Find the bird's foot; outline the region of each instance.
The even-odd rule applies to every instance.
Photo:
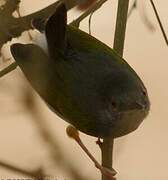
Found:
[[[96,142],[97,146],[98,144],[101,149],[103,143],[99,137],[98,138]]]

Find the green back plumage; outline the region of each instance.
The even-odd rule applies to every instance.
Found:
[[[124,135],[136,129],[147,114],[149,110],[149,101],[146,90],[141,80],[133,69],[129,66],[127,62],[116,54],[116,52],[95,38],[80,30],[70,25],[67,25],[66,19],[67,14],[66,9],[64,4],[60,4],[55,12],[48,20],[45,26],[45,33],[47,41],[49,55],[46,55],[41,48],[33,44],[25,45],[18,44],[12,45],[11,50],[12,54],[32,86],[49,106],[52,110],[68,122],[72,124],[78,129],[90,135],[101,137],[110,136],[116,137]]]

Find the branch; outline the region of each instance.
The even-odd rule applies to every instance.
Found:
[[[34,18],[36,18],[40,16],[42,18],[47,18],[54,9],[55,11],[56,5],[57,7],[58,2],[55,3],[37,12],[24,17],[16,18],[12,16],[13,11],[17,10],[18,6],[20,1],[16,0],[8,0],[1,10],[0,11],[0,50],[4,44],[13,39],[11,38],[19,37],[23,31],[24,32],[26,30],[32,29],[31,22]]]
[[[0,10],[0,49],[2,48],[3,44],[7,43],[7,42],[12,40],[12,38],[18,37],[20,36],[22,32],[32,29],[32,25],[31,24],[32,20],[37,18],[46,19],[56,8],[59,2],[63,0],[58,1],[41,10],[26,16],[17,18],[13,17],[12,14],[18,7],[20,1],[18,0],[7,0],[5,4]],[[68,10],[72,8],[76,5],[77,5],[77,1],[73,0],[69,1],[68,0],[64,0]]]
[[[103,142],[100,146],[102,159],[102,166],[107,168],[110,169],[114,169],[112,168],[113,154],[113,148],[114,140],[111,138],[105,138],[104,137]],[[107,180],[107,177],[102,174],[102,180]]]
[[[81,21],[86,18],[86,17],[92,13],[92,14],[100,8],[107,0],[99,0],[99,1],[95,3],[86,11],[80,16],[75,20],[69,24],[72,25],[76,27],[79,27]]]
[[[18,37],[20,36],[22,32],[32,29],[32,27],[31,23],[33,19],[38,19],[38,18],[42,19],[46,19],[56,8],[59,2],[60,1],[58,1],[47,7],[41,10],[31,14],[23,17],[15,18],[12,15],[12,13],[17,9],[20,2],[20,0],[6,0],[6,2],[2,7],[0,10],[0,50],[4,44],[12,40],[12,38]],[[14,70],[17,66],[18,65],[14,62],[6,68],[4,70],[0,71],[0,77]],[[69,1],[70,0],[64,0],[68,9],[70,9],[77,5],[77,1],[73,0]]]
[[[20,168],[5,162],[1,161],[0,162],[0,166],[6,169],[13,171],[17,173],[21,173],[20,174],[28,176],[28,177],[40,179],[44,178],[46,175],[44,174],[42,169],[40,168],[36,170],[32,171],[28,171],[24,169]]]
[[[9,0],[6,0],[5,5],[2,6],[3,12],[7,14],[11,14],[17,9],[20,2],[20,0],[11,0],[13,1]]]

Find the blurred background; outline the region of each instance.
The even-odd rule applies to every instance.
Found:
[[[138,0],[138,9],[134,10],[128,20],[124,53],[124,57],[140,76],[143,80],[147,88],[151,102],[151,110],[149,115],[141,125],[138,130],[128,135],[115,140],[114,151],[114,169],[118,172],[117,177],[118,180],[167,180],[168,176],[167,172],[168,166],[168,119],[167,121],[168,103],[167,83],[168,75],[168,51],[149,1]],[[19,68],[0,79],[0,100],[1,104],[0,109],[0,161],[7,162],[25,169],[32,170],[43,167],[47,174],[53,175],[54,179],[62,180],[66,179],[69,180],[73,179],[66,167],[71,163],[77,172],[87,179],[91,179],[95,180],[100,179],[100,174],[93,164],[76,143],[76,142],[68,137],[65,130],[68,124],[59,118],[52,112],[48,108],[45,104],[34,91],[27,82]],[[94,36],[111,47],[113,43],[117,5],[117,0],[109,0],[98,10],[93,14],[91,28],[93,37]],[[23,16],[38,10],[54,2],[53,0],[22,0],[20,6],[20,13]],[[63,157],[64,161],[58,157],[57,164],[51,155],[51,149],[44,137],[44,132],[40,131],[40,126],[48,129],[57,145],[55,150],[62,153],[56,155]],[[101,161],[100,150],[95,141],[97,139],[80,133],[82,140],[99,162]],[[154,0],[167,33],[168,35],[168,2],[164,1]],[[7,178],[23,178],[24,176],[5,169],[0,166],[0,179]],[[142,17],[145,12],[150,21],[155,26],[155,31],[151,31],[144,23]],[[70,22],[78,17],[81,12],[74,9],[68,12],[68,22]],[[88,33],[88,17],[81,24],[80,28]],[[9,57],[7,45],[3,47],[4,56]],[[28,36],[25,32],[21,40],[16,40],[20,42],[28,40]],[[1,62],[1,69],[9,62]],[[29,97],[33,97],[33,102],[29,102]],[[130,4],[134,1],[130,1]]]

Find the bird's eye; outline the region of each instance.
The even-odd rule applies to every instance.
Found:
[[[111,104],[112,109],[115,110],[117,109],[117,103],[114,101],[112,101]]]
[[[145,97],[147,94],[145,90],[142,91],[142,92]]]

